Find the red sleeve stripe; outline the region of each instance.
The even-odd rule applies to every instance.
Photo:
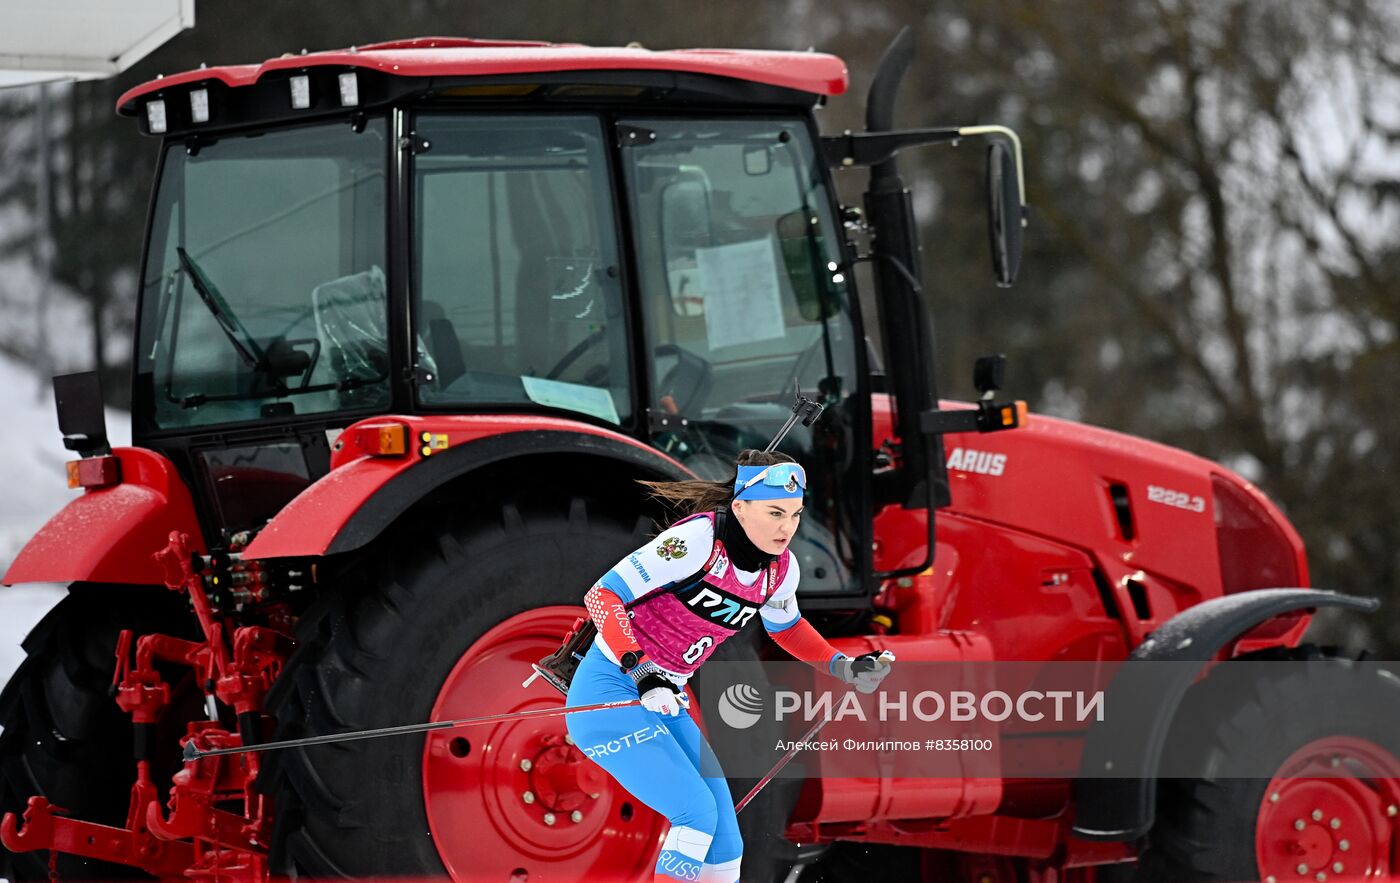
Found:
[[[617,594],[600,586],[594,586],[585,595],[585,603],[591,618],[598,629],[599,637],[618,659],[628,651],[640,652],[640,648],[634,637],[630,618],[624,604]]]
[[[773,640],[788,654],[801,661],[806,662],[824,671],[828,670],[831,661],[839,652],[825,640],[805,618],[799,617],[794,623],[781,631],[769,633]]]

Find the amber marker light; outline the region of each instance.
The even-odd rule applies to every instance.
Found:
[[[400,457],[405,455],[409,449],[409,427],[403,423],[393,422],[360,425],[347,431],[346,446],[352,449],[357,449],[372,457]]]
[[[112,486],[120,483],[120,461],[117,457],[108,455],[66,462],[68,488],[73,489],[81,487],[85,489],[95,489]]]

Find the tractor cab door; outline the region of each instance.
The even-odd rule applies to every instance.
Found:
[[[764,448],[790,413],[795,388],[828,407],[824,417],[811,428],[796,426],[779,448],[805,465],[810,479],[803,521],[792,547],[801,567],[803,597],[832,596],[836,607],[867,590],[863,575],[869,572],[868,412],[861,347],[842,272],[839,240],[824,174],[804,119],[625,118],[618,126],[636,246],[648,368],[647,405],[652,442],[706,479],[732,476],[735,457],[743,448]]]

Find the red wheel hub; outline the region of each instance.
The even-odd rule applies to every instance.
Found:
[[[1388,879],[1392,867],[1391,856],[1400,815],[1400,761],[1390,752],[1365,739],[1337,736],[1312,741],[1293,754],[1269,783],[1256,820],[1256,857],[1262,880],[1276,882],[1304,880],[1337,881]]]
[[[575,747],[567,737],[563,716],[437,731],[428,734],[423,755],[423,785],[428,823],[443,862],[454,881],[506,880],[523,871],[533,879],[650,880],[666,821],[639,802]],[[495,626],[469,648],[444,681],[431,715],[435,721],[563,706],[562,696],[541,681],[520,689],[535,662],[558,647],[558,641],[583,611],[573,607],[548,607],[521,613]]]

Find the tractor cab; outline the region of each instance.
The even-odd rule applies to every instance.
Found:
[[[437,40],[396,43],[270,61],[256,69],[210,68],[156,81],[124,95],[119,108],[163,140],[140,291],[133,413],[135,443],[169,456],[190,486],[210,544],[259,527],[328,470],[335,440],[346,426],[377,415],[493,414],[562,417],[639,439],[705,479],[726,475],[740,449],[763,446],[788,415],[794,390],[827,406],[827,419],[791,433],[783,447],[811,471],[808,515],[796,543],[806,594],[846,595],[870,591],[871,371],[851,278],[854,259],[833,193],[830,167],[856,136],[822,141],[811,110],[845,85],[844,65],[829,55],[771,52],[674,52]]]

